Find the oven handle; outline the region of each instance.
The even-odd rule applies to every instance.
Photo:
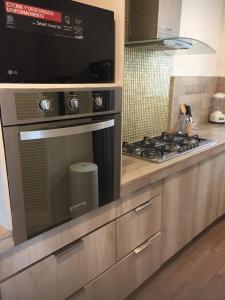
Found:
[[[20,132],[20,140],[23,141],[35,140],[53,138],[68,136],[78,134],[86,133],[100,130],[112,127],[114,127],[115,123],[114,118],[113,120],[109,120],[107,121],[84,125],[80,126],[66,127],[62,128],[45,130],[31,131]]]

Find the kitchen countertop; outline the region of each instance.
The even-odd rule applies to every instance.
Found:
[[[180,156],[162,163],[154,163],[144,160],[132,157],[127,155],[123,155],[122,160],[122,173],[121,192],[121,196],[124,196],[130,193],[147,185],[157,181],[164,178],[185,168],[193,165],[208,158],[209,157],[218,153],[225,150],[225,125],[217,124],[210,124],[206,123],[208,124],[203,124],[199,127],[197,132],[201,138],[207,138],[215,140],[217,143]]]
[[[205,148],[194,151],[168,161],[161,163],[154,163],[140,159],[129,156],[123,155],[122,162],[122,177],[121,196],[128,194],[147,185],[155,182],[185,168],[193,165],[203,160],[224,150],[225,152],[225,125],[206,124],[199,127],[198,133],[201,137],[213,139],[217,141],[216,145],[212,145]],[[14,246],[12,235],[12,232],[7,230],[0,225],[0,253]]]

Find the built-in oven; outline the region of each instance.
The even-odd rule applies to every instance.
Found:
[[[85,214],[119,198],[120,184],[121,118],[121,90],[77,90],[69,92],[7,92],[2,96],[1,105],[1,113],[8,177],[13,223],[13,228],[15,243],[20,243],[56,226]]]

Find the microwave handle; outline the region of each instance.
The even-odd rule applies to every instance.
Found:
[[[90,124],[78,126],[68,127],[53,129],[46,130],[28,131],[20,132],[20,140],[22,141],[37,140],[44,139],[61,137],[91,132],[100,130],[112,127],[114,127],[115,123],[114,118],[113,120],[109,120],[107,121]]]

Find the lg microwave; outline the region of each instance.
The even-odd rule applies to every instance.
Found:
[[[27,83],[103,83],[114,82],[115,44],[114,13],[108,10],[99,8],[69,0],[58,1],[54,0],[43,1],[31,0],[2,0],[0,4],[0,82]]]

